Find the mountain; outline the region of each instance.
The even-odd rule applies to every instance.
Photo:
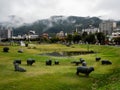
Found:
[[[12,27],[16,28],[21,26],[25,24],[23,19],[20,17],[13,15],[9,15],[11,16],[8,16],[6,21],[0,22],[0,26],[7,27]]]
[[[67,16],[53,16],[47,19],[45,19],[39,20],[31,24],[23,25],[19,27],[15,28],[14,29],[14,33],[15,35],[22,34],[20,35],[27,34],[28,31],[31,30],[35,30],[37,34],[47,33],[52,34],[58,33],[58,32],[62,31],[67,32],[71,32],[77,28],[78,30],[82,30],[84,28],[89,28],[90,26],[95,27],[97,28],[99,25],[99,24],[102,20],[97,17],[85,17],[71,16],[65,17]]]

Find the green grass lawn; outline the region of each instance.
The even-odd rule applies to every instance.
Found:
[[[98,53],[93,54],[81,55],[65,57],[42,56],[38,54],[43,53],[54,52],[65,51],[88,50],[88,46],[86,45],[73,45],[69,47],[64,46],[66,45],[55,44],[51,44],[37,45],[32,44],[28,47],[14,46],[9,46],[10,50],[9,49],[9,53],[6,53],[2,52],[4,46],[0,46],[0,90],[120,90],[120,47],[110,46],[105,46],[89,45],[89,49],[94,51]],[[84,74],[80,74],[78,77],[75,73],[76,73],[76,66],[72,64],[71,65],[71,61],[78,60],[83,57],[87,63],[88,67],[92,66],[96,69],[87,78]],[[16,59],[21,59],[23,63],[19,66],[24,68],[28,71],[26,72],[18,72],[14,71],[13,61]],[[101,62],[96,62],[95,59],[96,55],[102,58],[102,60],[110,60],[112,63],[112,65],[101,65]],[[49,59],[55,60],[59,60],[60,64],[61,65],[57,65],[47,66],[45,65],[45,61]],[[36,60],[36,62],[31,66],[27,66],[26,61],[28,58],[32,58]],[[25,53],[18,53],[17,51],[22,48],[24,52]]]

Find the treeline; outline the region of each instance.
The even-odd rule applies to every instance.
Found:
[[[109,41],[109,38],[104,35],[104,33],[100,32],[92,34],[93,33],[88,34],[87,32],[84,32],[81,34],[76,33],[72,34],[68,34],[67,36],[63,37],[57,37],[55,36],[50,38],[46,37],[31,38],[27,39],[29,38],[17,39],[2,39],[1,42],[15,42],[19,43],[21,41],[28,42],[26,43],[35,42],[40,44],[43,43],[59,43],[64,44],[62,43],[70,45],[71,44],[95,44],[106,45],[104,44],[111,45],[120,45],[120,37],[116,37],[112,38],[113,39]]]
[[[56,43],[60,41],[61,42],[65,42],[70,44],[72,43],[79,44],[77,43],[82,43],[95,44],[105,44],[106,42],[106,38],[104,34],[100,32],[100,33],[91,34],[93,33],[89,34],[86,33],[88,32],[85,32],[82,34],[75,33],[73,36],[72,34],[68,34],[65,38],[61,38],[55,37],[51,38],[52,43]]]

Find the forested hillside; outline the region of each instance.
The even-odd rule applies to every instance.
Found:
[[[26,24],[20,27],[16,28],[14,28],[14,35],[23,34],[28,34],[26,33],[30,30],[35,30],[37,34],[41,34],[45,32],[50,34],[51,33],[57,33],[61,31],[67,32],[71,32],[77,28],[78,30],[82,30],[82,28],[89,28],[90,26],[94,27],[98,27],[100,22],[102,21],[102,20],[96,17],[85,17],[71,16],[67,17],[63,16],[53,16],[48,19],[45,19],[39,20],[31,24]]]

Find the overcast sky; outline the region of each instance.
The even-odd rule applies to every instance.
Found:
[[[28,22],[35,21],[35,20],[49,18],[50,16],[57,15],[63,15],[68,16],[72,15],[77,16],[96,16],[108,19],[120,19],[120,0],[0,0],[0,21],[6,20],[8,16],[13,15],[17,15],[15,16],[21,17]]]

